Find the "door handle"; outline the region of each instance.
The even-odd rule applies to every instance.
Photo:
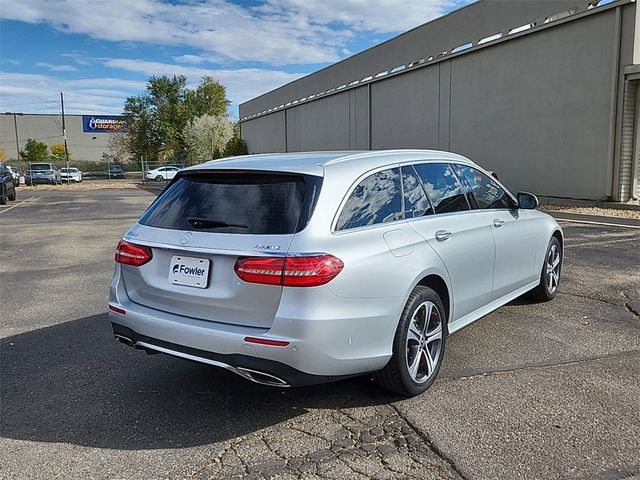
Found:
[[[452,234],[450,231],[443,230],[439,230],[435,232],[435,237],[437,241],[441,242],[446,240],[450,238]]]
[[[503,226],[505,222],[503,221],[505,220],[495,219],[493,221],[493,225],[497,228],[499,228]]]

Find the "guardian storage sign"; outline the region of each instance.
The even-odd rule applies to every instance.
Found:
[[[83,133],[112,133],[117,131],[121,132],[124,131],[125,125],[125,119],[121,116],[95,115],[97,116],[82,115],[83,127]]]

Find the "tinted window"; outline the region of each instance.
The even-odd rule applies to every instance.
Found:
[[[403,218],[402,213],[401,187],[399,169],[395,168],[382,171],[371,175],[360,182],[351,194],[343,208],[338,219],[336,230],[342,230],[391,221]]]
[[[317,196],[321,179],[299,175],[226,173],[212,173],[185,176],[172,183],[143,216],[139,223],[149,226],[181,230],[208,231],[219,233],[260,234],[289,234],[303,229],[310,214],[311,204]],[[232,225],[224,226],[225,222]]]
[[[52,165],[48,163],[34,163],[30,165],[30,169],[33,170],[52,170]]]
[[[405,218],[414,218],[421,217],[425,215],[433,213],[429,201],[417,176],[413,168],[409,166],[402,166],[402,173],[404,200],[404,206]]]
[[[436,213],[445,213],[461,211],[470,209],[465,194],[451,168],[448,164],[442,164],[429,163],[425,164],[416,164],[415,168],[422,181],[427,194],[433,205]]]
[[[511,208],[512,204],[508,195],[500,186],[483,173],[471,167],[463,165],[456,166],[472,192],[471,202],[474,208],[485,209],[490,209]]]

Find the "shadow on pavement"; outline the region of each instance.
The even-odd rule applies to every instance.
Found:
[[[43,442],[60,442],[93,447],[129,450],[189,447],[223,441],[267,427],[305,413],[308,408],[338,408],[386,403],[385,397],[365,376],[337,383],[294,389],[276,389],[251,383],[223,370],[163,355],[149,356],[113,341],[107,314],[85,318],[3,339],[0,344],[0,400],[1,412],[0,435],[7,438]]]

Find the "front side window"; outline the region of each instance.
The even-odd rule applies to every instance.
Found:
[[[405,218],[418,218],[433,213],[431,206],[418,177],[412,166],[402,166],[402,174],[404,198],[404,204]]]
[[[423,183],[425,190],[435,209],[435,214],[448,213],[469,210],[469,206],[465,194],[450,165],[442,163],[426,163],[424,164],[416,164],[415,168]]]
[[[392,221],[402,219],[402,194],[399,168],[393,168],[373,174],[361,181],[352,192],[342,210],[337,221],[336,230],[343,230]]]
[[[456,165],[459,171],[471,190],[471,196],[470,200],[474,208],[481,209],[505,209],[513,207],[513,203],[505,190],[483,173],[471,167],[464,165]]]

